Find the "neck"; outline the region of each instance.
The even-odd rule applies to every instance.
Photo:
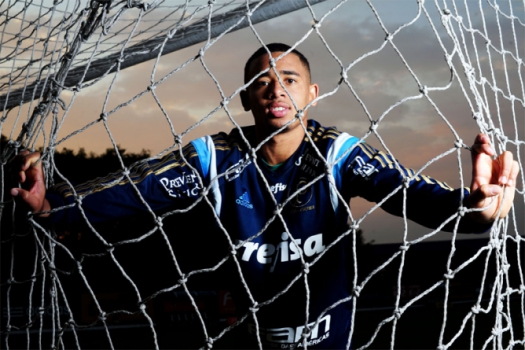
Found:
[[[282,163],[292,156],[295,151],[297,150],[304,138],[305,133],[301,125],[291,130],[284,131],[274,136],[263,145],[260,147],[259,153],[269,165],[274,165]],[[268,135],[257,133],[258,142],[263,141]],[[305,125],[306,127],[306,120]]]

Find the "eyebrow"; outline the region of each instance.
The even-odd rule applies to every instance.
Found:
[[[280,70],[282,71],[278,71],[279,75],[288,75],[300,77],[302,76],[297,72],[292,70]],[[261,77],[266,77],[270,75],[270,71],[268,71],[266,72],[259,76]]]

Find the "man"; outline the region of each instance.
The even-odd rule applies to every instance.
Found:
[[[11,194],[28,204],[32,212],[53,221],[74,223],[83,220],[83,214],[92,222],[133,215],[138,211],[151,210],[159,212],[188,207],[206,195],[226,232],[225,239],[231,242],[233,257],[242,269],[237,278],[241,285],[234,289],[236,301],[249,316],[242,325],[252,339],[240,345],[248,348],[261,342],[264,347],[294,348],[300,343],[311,348],[343,348],[347,346],[351,316],[351,294],[347,289],[346,261],[353,258],[345,241],[352,232],[348,225],[349,212],[347,204],[352,197],[359,196],[381,204],[382,208],[395,215],[403,215],[403,204],[406,191],[406,216],[418,223],[435,228],[447,221],[444,230],[452,230],[459,217],[459,232],[485,232],[497,217],[505,217],[511,207],[519,168],[509,151],[493,159],[495,154],[486,135],[478,135],[472,148],[473,173],[470,195],[467,189],[453,190],[441,182],[422,176],[414,176],[391,158],[349,135],[307,119],[308,108],[315,105],[320,88],[311,82],[309,64],[302,54],[284,44],[271,44],[256,51],[245,66],[245,82],[250,84],[240,96],[244,109],[253,113],[255,126],[194,140],[183,149],[156,161],[138,164],[127,174],[119,174],[96,180],[72,189],[64,183],[46,194],[39,153],[24,153],[20,159],[19,180],[24,188],[11,189]]]

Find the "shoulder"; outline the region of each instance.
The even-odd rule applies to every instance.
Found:
[[[324,150],[327,155],[335,160],[345,154],[347,155],[350,151],[359,147],[362,143],[358,138],[347,133],[339,130],[334,126],[326,127],[314,120],[309,120],[308,125],[308,135],[305,141],[311,138],[313,142],[320,150]]]
[[[254,129],[252,125],[248,127],[238,128],[231,129],[230,133],[220,132],[216,134],[205,136],[190,142],[191,147],[193,147],[199,155],[204,152],[214,151],[221,152],[219,151],[225,152],[238,150],[239,151],[246,151],[249,147],[248,143],[254,136]]]

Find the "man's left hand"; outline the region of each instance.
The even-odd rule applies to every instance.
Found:
[[[517,161],[513,160],[513,154],[507,150],[495,158],[495,152],[490,143],[489,137],[484,134],[478,134],[473,145],[471,150],[472,160],[472,174],[471,193],[468,199],[469,208],[487,208],[482,211],[475,211],[470,213],[471,217],[478,222],[488,223],[494,221],[497,217],[502,218],[506,217],[513,203],[517,176],[519,172],[519,165]]]

